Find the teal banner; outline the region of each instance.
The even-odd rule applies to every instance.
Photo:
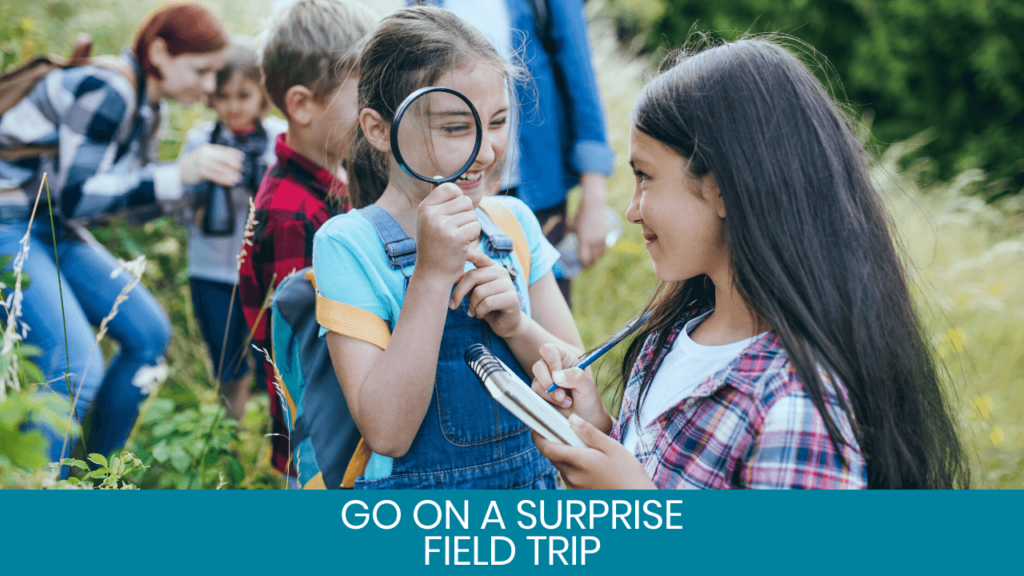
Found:
[[[554,492],[211,492],[114,492],[0,492],[0,505],[7,529],[2,574],[93,574],[356,574],[513,573],[527,568],[531,573],[650,574],[682,573],[731,574],[1020,573],[1020,547],[1024,537],[1024,492],[735,493],[566,491]]]

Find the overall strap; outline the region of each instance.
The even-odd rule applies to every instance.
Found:
[[[502,256],[506,256],[513,251],[514,246],[512,238],[508,236],[501,230],[484,209],[478,207],[475,211],[483,234],[487,236],[494,250]]]
[[[358,211],[373,224],[380,237],[392,267],[402,269],[416,263],[416,241],[409,237],[394,218],[385,210],[372,203]]]
[[[525,275],[526,286],[530,284],[530,276],[532,261],[528,243],[521,225],[513,212],[494,197],[489,197],[481,200],[480,207],[504,233],[511,237],[513,244],[513,250],[519,260]]]

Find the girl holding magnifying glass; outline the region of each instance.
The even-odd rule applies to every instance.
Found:
[[[526,379],[524,368],[540,360],[539,348],[546,343],[577,353],[583,348],[570,312],[550,271],[559,254],[544,238],[536,219],[522,201],[496,198],[504,214],[513,215],[529,247],[528,270],[513,252],[511,238],[479,207],[489,177],[498,169],[508,142],[508,86],[513,74],[497,51],[475,30],[446,11],[416,6],[384,18],[361,55],[359,93],[360,121],[350,165],[352,201],[362,209],[331,219],[315,236],[314,267],[321,296],[341,304],[341,321],[320,320],[335,369],[356,423],[372,453],[364,473],[355,482],[355,488],[555,488],[556,470],[534,447],[528,427],[491,399],[462,359],[465,349],[481,342]],[[436,186],[407,174],[396,159],[391,131],[402,134],[394,121],[401,102],[416,90],[430,85],[451,88],[466,96],[477,110],[481,132],[478,156],[457,180]],[[454,174],[470,157],[459,144],[478,135],[467,107],[456,113],[441,105],[441,98],[429,106],[409,106],[401,118],[402,130],[422,137],[402,141],[400,158],[421,173]]]

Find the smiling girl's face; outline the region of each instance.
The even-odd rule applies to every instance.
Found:
[[[723,270],[728,271],[729,255],[725,211],[714,176],[710,173],[699,179],[693,177],[687,170],[687,160],[668,146],[634,127],[630,135],[630,161],[635,177],[635,188],[626,216],[629,222],[640,225],[658,278],[666,283],[684,281],[702,274],[707,274],[713,278],[720,277]]]
[[[407,111],[400,124],[399,141],[404,160],[415,172],[428,177],[453,174],[467,161],[475,141],[476,131],[474,121],[461,99],[453,95],[434,92],[427,98],[422,98]],[[473,164],[455,183],[477,206],[484,195],[489,177],[500,168],[500,160],[505,153],[508,143],[508,123],[509,109],[503,74],[492,66],[478,61],[444,74],[435,85],[451,88],[465,95],[473,104],[479,114],[483,130],[480,150]],[[399,189],[423,199],[432,191],[435,186],[409,176],[393,161],[388,181]],[[429,105],[420,106],[419,102],[429,100]]]

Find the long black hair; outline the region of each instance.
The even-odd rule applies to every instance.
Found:
[[[729,234],[733,280],[749,307],[778,335],[792,365],[825,422],[833,444],[847,443],[825,405],[825,390],[818,368],[836,376],[849,392],[850,402],[841,401],[867,463],[869,488],[950,488],[969,484],[969,470],[932,354],[912,304],[906,276],[882,200],[868,174],[869,156],[846,116],[810,70],[789,51],[767,39],[756,38],[670,53],[667,68],[646,87],[634,110],[634,127],[667,145],[686,158],[693,177],[713,174],[721,191]],[[714,290],[706,276],[661,286],[649,306],[653,314],[628,350],[621,370],[625,382],[648,334],[661,334],[660,343],[684,313],[698,307],[714,305]]]

